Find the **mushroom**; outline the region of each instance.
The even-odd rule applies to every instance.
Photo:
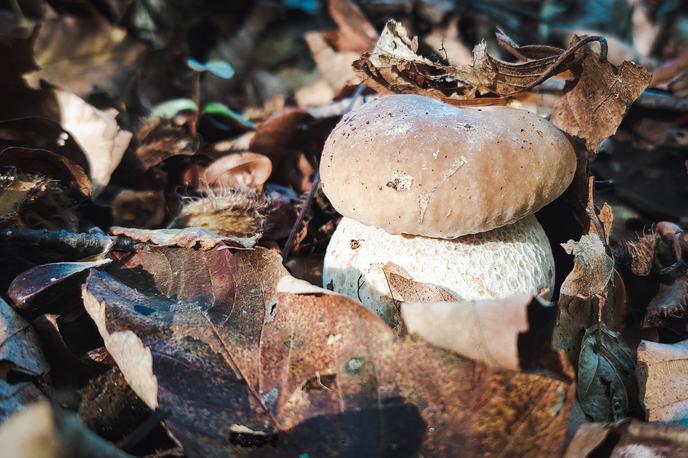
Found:
[[[344,216],[330,241],[324,261],[323,280],[325,286],[355,298],[387,320],[395,314],[395,307],[381,269],[389,261],[401,266],[416,280],[442,286],[461,299],[499,298],[521,293],[536,293],[554,286],[554,262],[548,239],[533,214],[559,196],[571,183],[576,167],[576,154],[566,135],[546,120],[526,111],[503,107],[457,108],[430,98],[414,95],[393,95],[379,98],[351,112],[340,121],[326,141],[320,167],[323,190],[336,210]]]

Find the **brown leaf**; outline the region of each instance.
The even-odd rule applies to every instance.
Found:
[[[132,456],[123,452],[91,431],[80,421],[76,415],[69,413],[55,404],[43,401],[28,406],[4,422],[0,428],[0,440],[3,444],[3,456],[17,458],[29,458],[38,456],[46,458],[57,458],[67,456],[96,456],[104,458],[127,458]]]
[[[373,51],[365,54],[353,65],[365,82],[378,92],[407,93],[416,93],[442,99],[469,99],[490,93],[500,96],[508,96],[531,89],[548,78],[569,68],[579,61],[585,53],[585,44],[598,39],[597,37],[587,37],[573,44],[566,50],[549,46],[524,46],[513,48],[523,60],[515,63],[505,62],[488,55],[484,41],[473,49],[473,65],[469,67],[457,67],[440,64],[418,54],[418,37],[410,39],[405,28],[398,22],[390,20],[386,25]],[[502,34],[501,45],[506,41],[513,42]]]
[[[43,375],[49,370],[41,350],[37,338],[29,324],[16,313],[4,300],[0,297],[0,380],[6,379],[8,372],[19,372],[35,376]]]
[[[222,236],[212,231],[206,229],[195,227],[189,227],[181,229],[144,229],[120,227],[110,227],[110,231],[113,235],[120,236],[124,236],[139,242],[150,243],[162,247],[172,247],[193,248],[198,246],[203,250],[209,250],[223,245],[227,242],[235,247],[250,248],[254,246],[257,240],[256,238],[243,238]]]
[[[360,80],[354,71],[352,65],[360,56],[360,52],[350,51],[337,51],[327,42],[325,33],[319,32],[308,32],[303,36],[306,42],[321,75],[328,85],[335,96],[348,86],[358,84]]]
[[[94,16],[88,19],[65,15],[61,15],[42,23],[33,47],[35,61],[41,69],[26,76],[27,80],[36,87],[41,79],[82,96],[87,96],[97,88],[104,90],[116,98],[122,96],[136,67],[146,48],[144,44],[132,40],[123,29],[113,25],[104,19]]]
[[[562,245],[567,252],[574,255],[574,267],[562,284],[558,303],[559,313],[554,334],[554,347],[565,350],[572,361],[577,362],[580,349],[580,343],[586,328],[590,326],[597,321],[598,302],[600,297],[604,300],[607,295],[608,287],[614,275],[614,262],[608,255],[602,240],[595,234],[584,234],[578,242],[570,241]]]
[[[657,457],[684,456],[688,451],[686,444],[688,440],[688,428],[684,426],[653,423],[646,423],[635,420],[626,420],[614,423],[588,423],[581,426],[564,454],[564,458],[590,458],[598,456],[608,456],[612,458],[621,458],[635,456],[648,456]]]
[[[99,110],[74,94],[59,90],[54,90],[59,109],[59,121],[64,129],[73,135],[76,141],[82,149],[89,163],[89,174],[93,187],[93,191],[96,196],[108,183],[111,175],[122,159],[132,137],[132,133],[125,130],[120,129],[116,119],[118,113],[115,109]]]
[[[7,294],[14,306],[21,310],[30,310],[45,309],[54,302],[61,299],[56,293],[56,289],[74,286],[74,283],[80,284],[84,279],[89,269],[109,263],[109,258],[90,262],[71,262],[55,263],[40,265],[23,272],[14,279],[8,289]]]
[[[688,384],[685,377],[686,370],[688,366],[688,340],[672,344],[657,343],[643,340],[638,347],[637,356],[638,361],[636,370],[638,379],[640,398],[648,421],[681,422],[688,418]]]
[[[378,37],[377,31],[373,24],[369,21],[356,4],[350,0],[328,0],[328,6],[329,12],[339,29],[337,32],[330,34],[332,43],[339,52],[353,51],[360,53],[372,49]]]
[[[301,134],[299,130],[300,124],[310,118],[308,113],[303,110],[291,108],[283,111],[258,124],[255,133],[250,142],[248,149],[253,152],[263,154],[269,157],[275,165],[278,164],[281,157],[291,149]]]
[[[543,307],[542,303],[530,295],[520,295],[504,299],[457,302],[435,302],[421,303],[405,302],[401,304],[401,313],[409,333],[416,333],[434,345],[453,351],[461,355],[481,362],[490,367],[517,371],[532,365],[527,361],[537,359],[534,354],[524,354],[523,341],[527,332],[540,333],[545,329],[533,329],[528,317],[533,314],[541,314],[536,324],[543,324],[550,329],[536,346],[530,345],[526,350],[531,351],[539,347],[549,351],[551,339],[551,328],[556,308],[549,306]]]
[[[391,295],[394,300],[402,302],[422,302],[420,303],[433,302],[452,301],[456,299],[441,287],[432,284],[419,282],[414,281],[406,271],[401,267],[392,263],[387,263],[381,268],[388,283]]]
[[[651,273],[658,239],[657,234],[653,232],[650,234],[646,234],[636,241],[626,241],[626,248],[631,258],[631,269],[632,273],[638,276],[647,276]]]
[[[602,141],[615,133],[629,107],[650,83],[652,74],[636,64],[626,61],[617,68],[606,61],[602,62],[598,54],[587,52],[577,70],[577,79],[567,87],[566,92],[551,115],[551,121],[565,132],[583,139],[588,149],[596,152]]]
[[[175,124],[172,120],[160,117],[156,117],[149,121],[139,128],[136,134],[138,145],[136,149],[135,156],[142,171],[146,171],[151,168],[158,165],[168,158],[181,155],[189,156],[195,154],[199,148],[199,144],[198,140],[193,138],[185,129]]]
[[[288,276],[278,255],[262,249],[231,254],[228,250],[197,251],[177,249],[141,251],[114,272],[119,279],[93,270],[83,289],[86,308],[97,323],[108,348],[133,389],[150,406],[171,412],[165,423],[191,457],[231,452],[234,432],[249,433],[259,438],[279,430],[278,450],[302,451],[317,456],[380,454],[444,456],[492,454],[515,456],[561,453],[572,394],[570,383],[546,377],[519,373],[496,372],[413,339],[397,339],[385,323],[356,302]]]

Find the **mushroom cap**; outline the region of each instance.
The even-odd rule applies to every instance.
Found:
[[[522,293],[536,294],[544,288],[553,289],[555,265],[547,235],[535,217],[531,215],[514,224],[491,231],[450,240],[413,236],[394,235],[345,217],[337,227],[328,245],[323,265],[323,286],[336,292],[357,299],[388,322],[393,323],[398,312],[382,269],[390,261],[407,271],[413,280],[441,286],[458,299],[466,300],[503,298]]]
[[[394,234],[410,234],[444,238],[452,238],[486,231],[515,222],[535,212],[559,196],[571,183],[576,167],[576,153],[566,135],[547,120],[527,111],[503,107],[458,108],[430,98],[414,95],[392,95],[373,100],[345,116],[332,132],[325,143],[320,166],[323,190],[336,210],[343,215]]]

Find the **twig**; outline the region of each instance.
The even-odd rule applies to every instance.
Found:
[[[34,229],[19,227],[10,227],[0,230],[0,246],[9,244],[18,245],[28,245],[47,250],[78,250],[93,254],[110,250],[133,251],[147,246],[127,238],[118,236],[110,236],[102,232],[86,233],[76,233],[65,230]]]
[[[153,430],[164,418],[168,416],[167,412],[157,409],[130,433],[115,444],[119,449],[127,451],[130,450],[148,436]]]
[[[311,187],[299,212],[296,220],[290,231],[288,238],[283,248],[282,253],[283,263],[286,263],[294,243],[295,238],[300,228],[307,213],[311,206],[320,183],[320,174],[319,167],[317,167],[311,185]],[[352,110],[356,102],[366,87],[362,82],[356,89],[352,97],[349,105],[343,115]]]

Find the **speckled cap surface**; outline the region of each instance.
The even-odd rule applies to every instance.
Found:
[[[380,228],[392,234],[408,234],[447,238],[483,232],[515,222],[535,212],[559,196],[572,181],[576,166],[576,157],[573,147],[565,134],[545,119],[527,111],[503,107],[457,108],[430,98],[414,95],[391,95],[374,100],[351,112],[340,121],[326,141],[320,167],[323,190],[337,211],[362,223]]]

